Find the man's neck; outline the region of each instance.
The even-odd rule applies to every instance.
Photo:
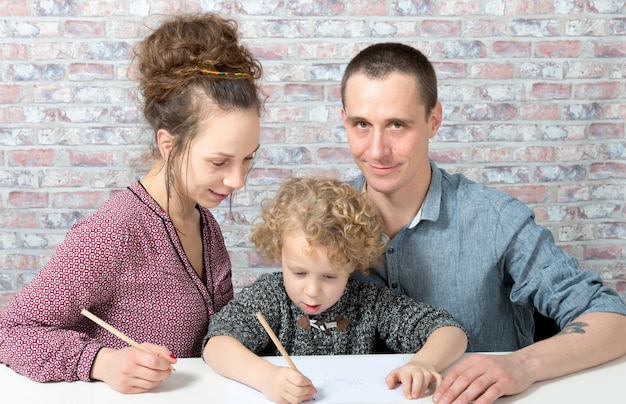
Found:
[[[426,182],[422,176],[422,181],[418,184],[414,186],[406,186],[392,193],[380,193],[371,189],[365,188],[368,195],[378,208],[383,219],[384,225],[384,231],[386,235],[392,238],[405,226],[413,219],[422,206],[429,188],[432,174],[430,171]]]

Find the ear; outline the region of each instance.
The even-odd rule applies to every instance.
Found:
[[[343,123],[345,128],[347,128],[347,121],[346,123],[347,116],[344,107],[342,107],[341,110],[341,115]]]
[[[167,130],[163,129],[159,129],[156,136],[157,138],[157,144],[162,158],[166,161],[168,160],[170,153],[175,143],[175,139]]]
[[[433,109],[430,114],[429,120],[430,128],[430,134],[429,138],[434,137],[437,131],[442,123],[442,106],[440,102],[438,102]]]

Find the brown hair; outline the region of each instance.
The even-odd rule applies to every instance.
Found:
[[[252,228],[251,239],[259,253],[266,259],[276,259],[280,256],[282,245],[282,238],[285,232],[299,230],[303,231],[309,243],[313,248],[317,245],[328,248],[330,264],[335,271],[345,274],[347,264],[361,273],[367,273],[370,266],[378,261],[385,248],[385,244],[382,240],[382,221],[376,209],[366,196],[346,183],[335,180],[320,178],[290,178],[278,190],[274,200],[264,200],[259,218],[261,221]]]
[[[427,116],[437,104],[437,80],[435,71],[431,63],[423,53],[413,47],[399,43],[378,43],[365,48],[352,59],[347,66],[341,82],[341,96],[343,105],[345,108],[345,91],[348,78],[357,73],[363,73],[370,79],[383,79],[393,72],[399,72],[414,77],[422,101],[426,108]]]
[[[156,133],[160,129],[166,129],[176,140],[166,167],[168,177],[171,170],[171,161],[188,149],[191,141],[197,134],[199,122],[214,113],[225,111],[256,109],[259,114],[262,103],[256,81],[262,74],[261,64],[248,49],[239,43],[238,28],[236,21],[224,18],[212,13],[173,16],[164,21],[156,30],[137,45],[134,59],[139,75],[139,90],[143,100],[143,111],[146,119]],[[153,157],[159,156],[157,147],[152,148]],[[225,72],[223,76],[209,72]],[[170,184],[167,180],[168,193]]]

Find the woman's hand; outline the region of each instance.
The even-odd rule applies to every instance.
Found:
[[[121,349],[102,348],[96,356],[91,371],[91,379],[103,381],[115,390],[124,393],[142,393],[152,389],[170,376],[172,370],[171,365],[175,363],[176,359],[166,347],[146,343],[141,345],[153,353],[147,353],[133,347],[129,347]]]
[[[437,385],[442,381],[442,375],[436,371],[435,367],[425,362],[412,361],[403,366],[392,370],[386,378],[387,387],[391,389],[395,388],[401,383],[405,399],[418,399],[425,395],[428,388],[433,382]]]

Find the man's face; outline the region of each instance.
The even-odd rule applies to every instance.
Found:
[[[422,101],[414,78],[408,75],[393,71],[385,79],[372,79],[361,73],[355,74],[349,78],[346,84],[342,117],[346,128],[349,145],[353,157],[366,179],[369,190],[389,196],[406,194],[406,191],[430,180],[430,166],[428,158],[428,142],[435,134],[441,123],[441,104],[437,105],[429,115]]]

